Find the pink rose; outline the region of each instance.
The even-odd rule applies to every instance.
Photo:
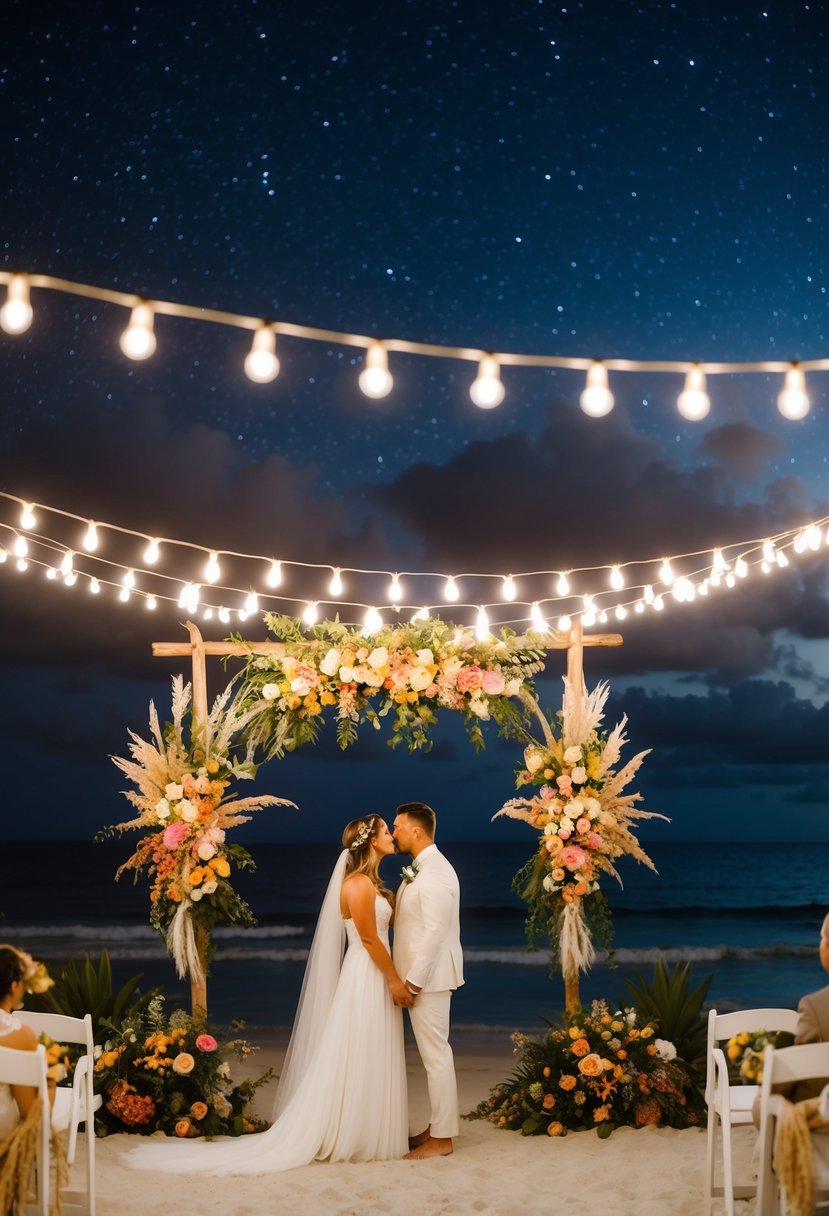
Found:
[[[583,817],[576,822],[576,829],[579,834],[583,834],[589,831],[591,824],[589,818]]]
[[[433,698],[438,695],[439,691],[438,684],[432,683],[425,691],[424,695],[430,698]]]
[[[205,1053],[213,1052],[217,1050],[218,1046],[217,1040],[211,1035],[207,1034],[200,1034],[195,1041],[195,1045],[198,1050]]]
[[[588,837],[588,843],[591,848],[596,849],[600,848],[602,843],[602,839],[600,835],[594,832],[591,832]]]
[[[489,670],[485,670],[482,675],[481,682],[483,691],[489,695],[499,695],[504,692],[505,684],[503,676],[498,672]]]
[[[583,850],[577,846],[568,846],[561,851],[560,858],[561,865],[573,872],[581,868],[587,860],[587,856]]]
[[[189,825],[181,822],[176,822],[169,825],[165,830],[163,836],[163,842],[166,848],[170,850],[174,850],[178,848],[187,837],[190,831]]]
[[[539,792],[539,796],[543,799],[549,799],[555,797],[555,792],[550,785],[543,785]]]
[[[560,791],[564,794],[568,794],[571,792],[572,786],[571,778],[567,775],[561,775],[556,778],[556,783]]]
[[[558,832],[558,836],[563,840],[568,840],[572,834],[572,830],[565,828],[561,828]]]
[[[472,692],[478,690],[482,684],[482,673],[480,668],[476,666],[468,666],[460,669],[457,674],[456,681],[456,685],[459,691],[464,692]]]

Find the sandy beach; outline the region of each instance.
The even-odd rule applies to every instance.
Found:
[[[431,1161],[332,1165],[319,1163],[274,1176],[217,1178],[183,1174],[180,1180],[129,1171],[119,1161],[119,1154],[136,1143],[134,1137],[119,1134],[98,1142],[98,1216],[136,1216],[173,1207],[206,1216],[270,1216],[299,1212],[304,1216],[375,1216],[445,1216],[473,1213],[513,1216],[569,1210],[591,1216],[697,1216],[703,1209],[703,1181],[706,1147],[706,1130],[620,1129],[604,1141],[591,1132],[572,1133],[562,1139],[525,1138],[482,1121],[464,1121],[452,1157]],[[507,1034],[464,1030],[453,1036],[462,1112],[468,1111],[513,1069],[512,1045]],[[254,1071],[272,1064],[278,1072],[285,1047],[285,1035],[249,1029],[249,1041],[261,1045]],[[411,1107],[416,1119],[427,1111],[425,1083],[416,1053],[410,1043],[407,1050]],[[751,1149],[747,1131],[739,1167],[746,1182],[751,1175]],[[261,1090],[260,1112],[268,1112],[274,1089]],[[753,1212],[754,1200],[737,1202],[737,1213]]]

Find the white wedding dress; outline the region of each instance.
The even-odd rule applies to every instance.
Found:
[[[9,1084],[0,1084],[0,1141],[7,1137],[20,1120],[20,1115]],[[18,1019],[0,1009],[0,1039],[17,1030],[22,1029],[22,1024]],[[4,1045],[0,1040],[0,1046]]]
[[[332,878],[310,954],[294,1030],[282,1074],[273,1124],[267,1131],[231,1140],[147,1143],[119,1157],[129,1167],[174,1173],[195,1171],[201,1174],[256,1174],[284,1171],[319,1160],[359,1162],[400,1158],[407,1152],[408,1118],[402,1011],[392,1003],[385,979],[364,948],[353,920],[343,921],[338,908],[345,862],[343,853]],[[375,901],[377,933],[387,947],[392,908],[380,894]],[[336,975],[332,972],[334,933],[337,937]],[[344,923],[347,948],[340,967]],[[320,961],[321,947],[327,947],[328,960]]]

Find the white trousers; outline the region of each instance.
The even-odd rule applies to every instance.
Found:
[[[430,1128],[432,1136],[438,1138],[453,1138],[459,1134],[459,1117],[457,1084],[455,1075],[453,1053],[448,1041],[450,1020],[451,991],[421,992],[409,1012],[412,1028],[420,1056],[425,1069],[430,1103]],[[423,1128],[411,1128],[411,1134],[418,1134]]]

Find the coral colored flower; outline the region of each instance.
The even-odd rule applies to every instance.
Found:
[[[194,1057],[190,1054],[185,1052],[181,1052],[174,1058],[172,1066],[174,1072],[180,1075],[189,1075],[193,1070],[195,1066],[195,1062]]]
[[[600,1075],[603,1070],[603,1061],[595,1052],[584,1056],[580,1061],[578,1067],[583,1076],[594,1077]]]
[[[198,1121],[202,1120],[207,1114],[209,1109],[206,1103],[202,1101],[195,1101],[190,1108],[190,1116],[194,1119]]]
[[[185,1117],[177,1121],[175,1125],[175,1135],[182,1138],[186,1138],[190,1136],[194,1130],[191,1120]]]
[[[600,1106],[594,1110],[593,1115],[594,1123],[599,1123],[608,1120],[610,1116],[610,1108],[607,1106]]]
[[[218,1046],[217,1040],[211,1035],[207,1034],[201,1034],[196,1038],[195,1045],[198,1050],[205,1053],[213,1052],[217,1050]]]
[[[567,1092],[568,1092],[574,1089],[577,1083],[576,1077],[571,1074],[562,1074],[559,1080],[559,1084],[560,1088]]]
[[[457,673],[456,682],[457,687],[460,692],[473,692],[482,687],[482,674],[481,669],[476,666],[468,666],[463,668]]]
[[[559,1136],[563,1134],[564,1130],[563,1124],[558,1121],[552,1121],[547,1128],[547,1134],[551,1136]]]
[[[586,1057],[590,1051],[590,1046],[588,1040],[584,1038],[579,1038],[573,1042],[571,1050],[576,1057]]]
[[[187,837],[190,829],[185,823],[180,822],[176,822],[167,826],[163,834],[162,840],[164,845],[167,849],[174,850],[178,848]]]
[[[571,871],[577,871],[587,860],[587,856],[583,850],[577,846],[573,845],[563,849],[560,855],[560,860],[561,864]]]
[[[544,1094],[543,1103],[543,1107],[546,1109],[551,1109],[555,1104],[555,1097],[550,1093]]]

